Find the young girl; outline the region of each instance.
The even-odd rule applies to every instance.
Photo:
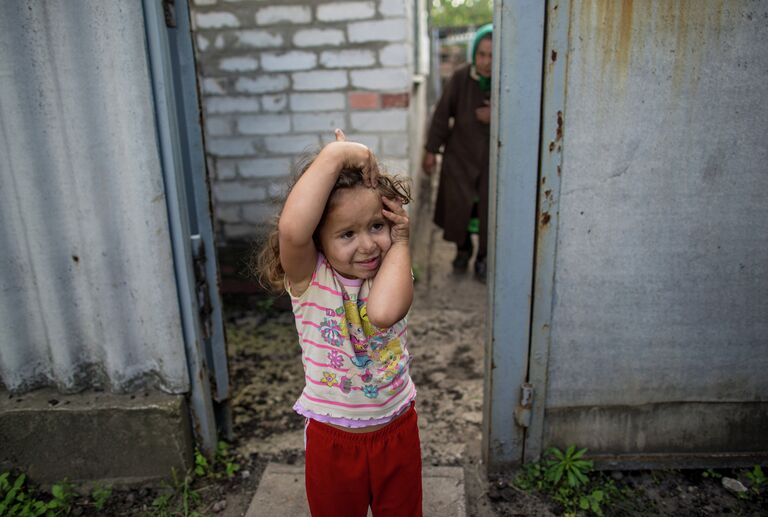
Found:
[[[314,517],[364,517],[370,505],[374,516],[422,516],[422,505],[420,444],[414,402],[416,390],[410,377],[405,317],[414,298],[409,247],[409,219],[402,205],[410,201],[407,185],[400,179],[379,173],[376,159],[365,145],[346,141],[341,130],[336,129],[336,141],[325,146],[301,175],[288,194],[275,231],[261,257],[261,272],[272,284],[283,288],[290,294],[300,342],[306,384],[293,409],[306,418],[306,488],[310,510]]]

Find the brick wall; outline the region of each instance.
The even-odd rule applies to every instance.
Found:
[[[274,201],[282,196],[289,177],[302,153],[331,140],[334,127],[342,127],[350,138],[367,144],[392,172],[405,173],[414,170],[421,145],[425,108],[417,71],[426,69],[423,63],[414,63],[415,49],[422,37],[424,0],[355,0],[349,1],[307,0],[193,0],[191,13],[197,56],[208,162],[212,177],[217,235],[220,243],[253,239],[263,232],[276,207]]]

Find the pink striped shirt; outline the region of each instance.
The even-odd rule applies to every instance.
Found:
[[[410,356],[407,349],[407,326],[405,318],[388,329],[379,329],[368,321],[366,304],[372,280],[348,279],[334,272],[323,255],[319,253],[317,265],[309,286],[300,297],[293,296],[288,286],[299,337],[305,374],[305,387],[294,408],[299,414],[325,422],[351,427],[364,427],[388,422],[406,408],[416,395],[416,389],[409,375]]]

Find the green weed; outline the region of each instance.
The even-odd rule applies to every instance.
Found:
[[[105,487],[99,486],[92,491],[91,495],[91,499],[96,509],[100,511],[103,510],[106,504],[110,498],[113,490],[109,487]]]
[[[49,508],[61,510],[67,516],[70,512],[75,495],[72,484],[64,482],[53,485],[51,491],[52,499],[48,504]]]
[[[203,515],[194,508],[201,503],[201,496],[192,486],[194,478],[192,470],[188,471],[182,478],[178,475],[175,469],[172,469],[172,485],[164,484],[164,488],[158,496],[152,501],[152,511],[150,515],[153,517],[200,517]]]
[[[764,486],[768,487],[768,477],[764,474],[762,469],[760,465],[755,465],[752,470],[745,473],[746,478],[749,480],[751,490],[756,496],[760,496]]]
[[[52,500],[46,502],[37,498],[25,485],[26,475],[21,473],[11,482],[11,473],[3,472],[0,476],[0,516],[15,517],[36,517],[40,516],[51,517],[68,514],[71,505],[72,495],[67,490],[66,485],[54,485],[56,492]]]
[[[512,484],[525,491],[535,490],[546,494],[561,505],[567,515],[594,515],[603,516],[607,507],[625,496],[624,492],[616,487],[615,483],[601,474],[594,473],[592,461],[583,459],[587,449],[578,450],[572,444],[564,452],[554,447],[547,450],[542,461],[524,465],[521,473],[517,475]]]

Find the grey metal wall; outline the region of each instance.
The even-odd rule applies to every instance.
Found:
[[[757,1],[580,1],[550,3],[548,36],[544,122],[557,130],[543,136],[542,154],[562,153],[541,188],[532,348],[534,379],[542,382],[535,404],[537,413],[526,444],[526,457],[534,456],[546,446],[574,444],[590,448],[594,455],[617,459],[703,458],[718,452],[736,456],[768,451],[768,233],[768,3]],[[554,3],[566,12],[552,12]]]
[[[15,0],[0,2],[0,379],[6,388],[20,392],[42,385],[53,385],[68,392],[97,386],[117,391],[129,391],[137,387],[155,386],[171,392],[187,392],[189,385],[174,274],[161,166],[159,157],[141,2]]]

